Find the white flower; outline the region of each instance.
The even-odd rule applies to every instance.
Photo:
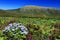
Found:
[[[21,31],[21,34],[28,34],[28,29],[24,26],[20,25],[22,26],[17,26],[20,27]]]
[[[17,23],[13,23],[13,26],[17,26]]]
[[[13,32],[14,31],[18,29],[19,27],[21,30],[21,34],[28,34],[28,30],[24,25],[23,27],[22,23],[13,23],[9,24],[6,28],[5,26],[5,29],[1,31],[4,31],[9,30],[9,32],[11,28]],[[14,33],[13,35],[15,35]]]
[[[15,29],[12,29],[12,31],[15,31]]]
[[[16,31],[18,28],[19,27],[16,27]]]
[[[7,30],[2,30],[2,32],[5,32]]]
[[[12,26],[14,24],[11,23],[7,26]]]
[[[28,35],[27,34],[29,33],[25,31],[24,30],[24,34]]]
[[[25,32],[21,32],[21,34],[26,34],[27,36],[28,32],[24,31]]]
[[[23,23],[18,23],[19,26],[23,25],[21,24]]]
[[[10,26],[8,26],[4,28],[6,29],[4,30],[10,30]]]

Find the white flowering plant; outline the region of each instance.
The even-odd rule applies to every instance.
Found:
[[[26,38],[26,36],[28,33],[28,29],[20,23],[12,23],[10,24],[2,31],[5,36],[8,37],[8,40],[15,40],[20,39],[18,40],[22,39],[22,40]]]

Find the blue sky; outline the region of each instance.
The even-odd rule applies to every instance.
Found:
[[[60,0],[0,0],[0,9],[13,9],[20,8],[26,5],[31,5],[40,6],[47,7],[60,8]]]

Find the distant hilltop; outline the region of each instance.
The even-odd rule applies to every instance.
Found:
[[[8,16],[15,17],[35,17],[48,18],[55,18],[59,19],[60,17],[60,9],[48,7],[37,6],[31,5],[27,5],[29,6],[23,6],[25,7],[15,9],[5,10],[0,10],[0,16],[5,16],[10,17]]]
[[[45,8],[54,9],[60,9],[60,8],[55,8],[51,7],[39,6],[31,5],[27,5],[22,7],[23,8],[43,8],[47,9]]]

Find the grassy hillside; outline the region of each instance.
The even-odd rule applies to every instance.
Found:
[[[46,7],[39,7],[39,6],[25,6],[21,8],[18,8],[18,9],[11,9],[11,10],[0,10],[0,40],[60,40],[60,20],[57,19],[60,19],[60,9],[55,9],[55,8],[46,8]],[[18,23],[22,23],[22,26],[21,26],[23,30],[23,27],[22,26],[25,26],[28,29],[28,34],[26,35],[25,34],[21,34],[21,32],[23,32],[20,27],[19,25],[17,25]],[[5,29],[5,27],[8,27],[8,30],[4,31],[3,33],[2,30],[4,30]],[[17,23],[17,24],[15,24],[13,25],[13,23]],[[10,27],[10,25],[12,24],[12,26]],[[53,19],[50,19],[50,18],[53,18]],[[15,27],[14,25],[16,25]],[[32,17],[30,18],[30,17]],[[36,17],[38,17],[36,18]],[[47,19],[46,19],[47,18]],[[55,18],[56,18],[56,19]],[[20,24],[21,25],[21,24]],[[8,26],[9,26],[9,27]],[[18,27],[19,26],[19,27]],[[10,28],[9,28],[10,27]],[[10,30],[9,29],[10,29]]]
[[[8,10],[0,10],[0,16],[6,16],[11,17],[9,16],[16,17],[35,17],[48,18],[55,18],[60,19],[59,16],[60,18],[60,10],[59,9],[51,8],[42,7],[36,6],[24,6],[24,7],[16,9]]]

